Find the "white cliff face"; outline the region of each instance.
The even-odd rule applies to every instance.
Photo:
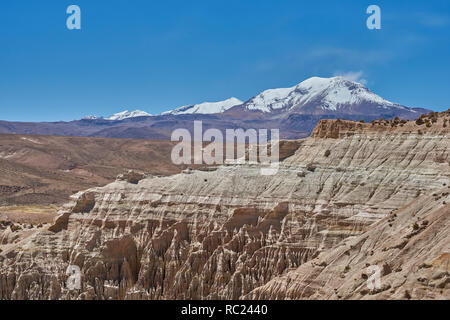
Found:
[[[37,232],[20,244],[9,243],[0,255],[0,299],[42,298],[133,299],[238,299],[253,293],[255,297],[271,297],[268,292],[280,286],[269,287],[264,294],[256,291],[281,275],[288,269],[296,269],[352,236],[358,236],[371,230],[372,226],[420,197],[440,191],[444,184],[450,185],[449,131],[435,127],[420,133],[411,122],[400,129],[347,122],[322,121],[309,139],[303,140],[296,153],[283,162],[277,176],[261,176],[258,165],[224,166],[212,171],[192,171],[168,177],[149,177],[132,183],[120,180],[101,188],[95,188],[75,195],[72,202],[61,211],[61,215],[48,230]],[[84,274],[80,294],[65,290],[66,270],[69,265],[78,265]]]

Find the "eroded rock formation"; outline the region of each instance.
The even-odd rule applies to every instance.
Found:
[[[340,121],[322,121],[310,138],[301,141],[295,154],[283,161],[276,176],[262,176],[257,165],[222,166],[212,170],[195,170],[168,177],[150,177],[137,181],[118,180],[111,184],[74,195],[72,202],[66,205],[53,225],[32,234],[26,240],[4,246],[0,256],[0,299],[237,299],[245,297],[284,298],[336,297],[359,298],[369,295],[350,291],[362,281],[351,282],[347,277],[359,276],[369,248],[377,253],[381,246],[395,246],[393,238],[399,241],[412,232],[407,211],[411,203],[420,203],[421,207],[415,215],[420,227],[426,218],[431,228],[423,230],[425,245],[412,236],[401,251],[413,246],[422,246],[425,250],[436,241],[436,247],[425,256],[427,263],[434,264],[440,253],[445,261],[448,251],[448,206],[434,205],[428,199],[450,184],[449,131],[440,120],[430,128],[420,129],[413,123],[389,127]],[[390,269],[404,266],[405,273],[416,268],[416,259],[405,254],[403,259],[395,260],[381,253],[366,263],[378,263],[384,259]],[[76,265],[82,270],[82,289],[69,291],[66,287],[68,265]],[[391,233],[386,230],[386,220],[401,209]],[[405,291],[396,283],[391,297],[403,297]],[[339,277],[348,263],[352,271],[328,284],[327,277]],[[389,297],[390,287],[374,297]],[[449,286],[445,283],[441,289],[445,295]],[[440,223],[444,229],[431,229]],[[438,239],[429,238],[437,231]],[[341,254],[345,259],[334,259]],[[416,297],[432,297],[426,294]]]
[[[244,298],[261,299],[450,299],[450,243],[449,239],[450,219],[450,188],[445,188],[433,196],[423,196],[412,202],[402,209],[396,211],[375,225],[367,232],[358,236],[349,238],[342,242],[335,248],[321,254],[315,259],[286,274],[271,280],[268,284],[256,289]],[[379,278],[378,285],[372,277],[377,270],[372,267],[378,268]]]

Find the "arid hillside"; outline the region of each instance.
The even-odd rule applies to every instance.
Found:
[[[384,121],[370,123],[330,120],[321,121],[310,138],[299,141],[294,154],[283,161],[277,174],[263,177],[257,164],[210,167],[206,170],[187,170],[171,176],[137,176],[135,180],[121,179],[102,187],[93,188],[74,194],[52,223],[29,227],[6,224],[0,225],[0,299],[198,299],[285,298],[298,299],[313,298],[362,299],[366,298],[403,299],[449,298],[448,266],[449,242],[448,208],[450,179],[450,112],[425,116],[418,122]],[[363,286],[366,275],[361,273],[371,264],[379,265],[383,270],[381,291],[367,291]],[[68,266],[78,266],[82,274],[82,288],[71,292],[66,286]]]
[[[47,136],[17,135],[0,135],[0,205],[40,205],[61,204],[69,200],[69,196],[76,192],[96,186],[101,186],[114,181],[117,176],[131,169],[155,175],[167,175],[179,172],[184,168],[172,164],[169,157],[174,143],[164,141],[99,138]]]
[[[150,175],[169,175],[180,172],[189,166],[183,165],[174,165],[171,160],[171,152],[175,143],[168,141],[133,139],[98,138],[82,137],[45,136],[27,135],[10,135],[0,134],[0,206],[17,205],[60,205],[69,201],[70,195],[95,186],[102,186],[114,181],[118,175],[133,170]],[[283,159],[293,154],[298,146],[298,141],[282,141],[280,147],[280,157]],[[194,168],[201,165],[188,165]]]

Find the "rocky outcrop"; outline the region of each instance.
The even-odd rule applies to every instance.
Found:
[[[147,177],[146,176],[144,173],[133,171],[135,170],[129,170],[129,171],[125,173],[118,176],[117,179],[118,180],[126,181],[133,184],[137,184],[140,180],[142,180]]]
[[[424,196],[412,202],[404,208],[396,211],[376,224],[367,233],[346,239],[335,248],[321,254],[317,258],[282,276],[275,278],[262,287],[256,289],[244,298],[259,299],[446,299],[450,299],[450,243],[449,239],[450,221],[450,203],[449,188],[445,188],[433,196]],[[379,275],[378,284],[376,282],[376,271]]]
[[[195,170],[168,177],[150,177],[131,183],[122,179],[104,187],[91,189],[73,196],[73,201],[65,206],[56,222],[47,230],[35,233],[24,242],[6,248],[0,255],[0,299],[236,299],[244,297],[293,298],[315,297],[323,281],[314,286],[306,284],[311,292],[307,295],[299,294],[304,286],[300,281],[293,294],[284,293],[281,288],[286,282],[280,276],[291,270],[301,270],[326,253],[351,245],[350,258],[363,244],[360,239],[371,232],[373,238],[378,237],[373,228],[412,203],[423,203],[420,197],[434,194],[450,184],[449,131],[441,126],[419,133],[413,122],[397,128],[371,130],[372,124],[357,124],[349,135],[340,126],[331,124],[330,136],[327,128],[320,129],[321,133],[299,142],[298,151],[283,161],[276,176],[261,176],[258,165],[224,166],[209,170]],[[68,265],[78,266],[82,273],[82,288],[71,292],[65,285]],[[417,217],[421,217],[419,228],[428,214],[435,214],[437,221],[448,223],[436,212],[424,209]],[[446,233],[439,232],[438,247],[432,253],[445,249]],[[338,294],[343,297],[361,298],[347,289]],[[398,232],[406,230],[404,214]],[[369,243],[377,251],[379,243],[374,239]],[[320,261],[323,266],[331,264],[331,258]],[[398,265],[388,261],[391,273]],[[298,276],[317,277],[315,268],[311,274]],[[408,242],[411,246],[415,241],[413,237]],[[330,269],[333,276],[340,275]]]

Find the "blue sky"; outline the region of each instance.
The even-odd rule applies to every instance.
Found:
[[[52,121],[77,119],[89,114],[108,115],[127,109],[141,109],[154,114],[183,105],[224,99],[234,96],[244,101],[266,89],[292,86],[311,76],[329,76],[347,74],[366,83],[371,90],[389,100],[409,106],[446,110],[450,107],[450,0],[366,1],[344,0],[339,1],[237,0],[154,1],[144,0],[70,0],[1,0],[0,5],[0,120]],[[82,29],[69,31],[66,27],[66,8],[73,3],[81,7],[82,14]],[[366,8],[371,4],[379,4],[382,14],[382,30],[366,29]]]

